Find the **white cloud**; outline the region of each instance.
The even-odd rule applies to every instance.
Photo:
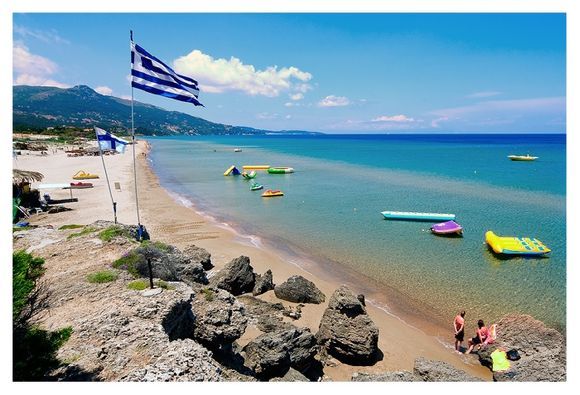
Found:
[[[290,119],[293,117],[291,115],[287,115],[286,114],[285,119]]]
[[[289,98],[294,101],[296,101],[300,100],[304,98],[304,94],[300,92],[297,93],[289,95]]]
[[[437,118],[431,121],[431,126],[435,128],[436,128],[440,127],[440,123],[446,121],[450,120],[449,119],[447,116],[444,116]]]
[[[478,92],[472,93],[466,96],[468,98],[483,98],[495,96],[502,94],[502,92],[496,91],[480,91],[482,92]]]
[[[95,91],[101,94],[102,95],[108,96],[112,95],[113,91],[110,87],[104,86],[100,86],[95,88]]]
[[[338,96],[330,95],[328,96],[327,96],[318,103],[319,108],[320,107],[330,107],[347,106],[351,103],[349,99],[348,98],[343,96]]]
[[[296,102],[286,102],[284,105],[287,107],[296,107],[301,106],[301,104]]]
[[[46,43],[69,44],[71,43],[69,41],[59,36],[55,29],[51,29],[50,31],[46,31],[28,28],[24,26],[18,25],[14,25],[13,29],[14,33],[24,38],[27,37],[31,37],[37,39]]]
[[[258,70],[252,65],[245,64],[239,59],[232,56],[229,60],[221,58],[216,59],[195,49],[187,55],[178,58],[173,62],[175,70],[179,73],[191,76],[199,82],[202,91],[213,93],[220,93],[228,91],[240,91],[250,95],[261,95],[274,98],[284,91],[309,89],[302,86],[312,78],[311,74],[292,66],[279,68],[275,66],[270,66],[263,70]]]
[[[508,100],[499,100],[483,101],[472,105],[449,108],[431,111],[431,114],[437,115],[443,117],[461,117],[469,114],[494,113],[519,112],[521,113],[540,112],[556,112],[565,111],[566,100],[565,97],[548,97],[546,98],[520,99]]]
[[[55,81],[50,77],[58,71],[58,67],[56,63],[44,57],[37,55],[31,53],[26,46],[20,43],[16,43],[13,47],[13,70],[15,74],[14,81],[14,85],[25,85],[52,86],[64,88],[69,87],[69,85]]]
[[[411,122],[415,122],[414,118],[407,117],[406,115],[400,114],[401,115],[385,116],[380,116],[372,120],[372,122],[393,122],[400,123]]]

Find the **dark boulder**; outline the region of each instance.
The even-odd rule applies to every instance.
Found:
[[[190,245],[183,250],[184,255],[189,258],[190,262],[195,263],[200,263],[204,270],[209,270],[214,267],[211,261],[211,254],[206,250],[204,248],[198,247],[194,245]]]
[[[528,315],[513,314],[503,317],[497,324],[497,338],[494,344],[489,345],[476,352],[482,365],[492,368],[491,354],[495,349],[500,348],[505,351],[516,349],[521,357],[518,361],[510,361],[510,370],[492,373],[495,381],[522,381],[526,382],[545,381],[566,381],[566,347],[565,340],[562,334],[556,330],[545,326],[545,324]]]
[[[367,313],[365,308],[357,297],[344,285],[336,290],[332,296],[321,320],[317,337],[319,344],[323,345],[328,353],[343,362],[355,365],[366,365],[373,364],[379,356],[378,341],[379,330]]]
[[[260,295],[266,292],[274,289],[272,270],[268,270],[262,275],[257,274],[255,278],[255,284],[252,293],[255,296]]]
[[[270,382],[307,382],[311,381],[308,378],[298,371],[292,368],[290,368],[283,377],[276,377],[270,380]]]
[[[275,286],[274,291],[275,295],[280,299],[297,303],[308,303],[319,304],[325,301],[325,295],[318,289],[314,283],[299,275],[295,275],[290,277],[287,281],[279,285]]]
[[[220,289],[212,288],[204,288],[197,292],[191,304],[191,309],[195,318],[195,324],[193,332],[193,338],[211,350],[216,350],[229,345],[240,337],[245,331],[247,324],[247,320],[244,307],[235,297],[228,292]]]
[[[391,372],[387,372],[376,374],[372,374],[361,372],[357,372],[352,375],[351,381],[362,382],[418,382],[422,380],[411,372],[407,371],[393,371]]]
[[[316,339],[307,328],[293,328],[283,329],[261,335],[249,342],[244,348],[246,366],[253,370],[258,378],[265,380],[275,377],[281,377],[285,375],[291,367],[299,371],[303,371],[307,369],[314,360],[314,356],[317,351]]]
[[[255,284],[255,274],[251,265],[250,264],[250,259],[245,256],[241,256],[232,260],[211,279],[211,285],[229,292],[234,295],[240,295],[245,293],[252,292]]]

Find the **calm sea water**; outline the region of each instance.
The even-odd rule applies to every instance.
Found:
[[[336,262],[398,291],[404,296],[419,302],[425,310],[439,317],[450,317],[464,307],[472,316],[492,321],[509,312],[528,313],[559,329],[565,328],[566,268],[566,145],[565,135],[326,135],[322,136],[230,136],[151,138],[152,150],[150,157],[163,186],[192,200],[199,208],[244,230],[318,258]],[[523,258],[501,259],[490,252],[484,243],[484,232],[492,229],[496,234],[537,237],[552,249],[550,256],[543,259]],[[428,223],[385,221],[379,212],[386,210],[455,213],[465,232],[463,238],[443,238],[430,234]],[[249,183],[241,177],[224,177],[223,173],[231,164],[240,167],[245,164],[262,164],[294,167],[295,174],[271,175],[259,171],[257,179],[266,188],[284,190],[285,197],[266,199],[249,190]],[[540,158],[534,162],[511,162],[506,155],[529,153]]]

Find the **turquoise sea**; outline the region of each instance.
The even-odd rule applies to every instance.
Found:
[[[229,136],[148,138],[152,146],[150,160],[164,187],[192,202],[199,209],[249,235],[257,235],[265,243],[279,248],[297,261],[319,262],[318,271],[336,277],[343,273],[354,273],[361,286],[395,295],[399,301],[413,301],[394,305],[389,309],[406,308],[446,324],[459,309],[467,309],[470,319],[482,318],[489,323],[510,312],[527,313],[562,331],[566,327],[566,135],[455,135],[332,135],[310,136]],[[484,242],[484,232],[492,229],[497,235],[537,237],[553,250],[547,258],[500,258],[491,253]],[[384,220],[380,212],[385,210],[454,213],[464,228],[464,238],[446,238],[433,235],[428,231],[429,223]],[[285,197],[265,199],[249,189],[249,183],[241,177],[223,177],[228,166],[259,165],[294,167],[294,174],[276,175],[258,172],[257,180],[267,189],[282,189]],[[506,155],[529,153],[540,158],[534,162],[511,162]]]

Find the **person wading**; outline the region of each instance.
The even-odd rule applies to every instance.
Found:
[[[462,311],[455,317],[453,325],[454,326],[455,346],[455,350],[460,353],[460,348],[462,343],[464,340],[464,323],[465,311]]]

